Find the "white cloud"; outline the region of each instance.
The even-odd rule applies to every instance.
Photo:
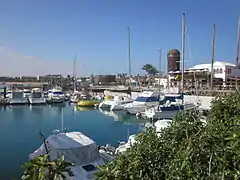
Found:
[[[39,75],[56,74],[64,74],[62,75],[72,74],[73,64],[73,62],[60,61],[52,60],[44,60],[38,57],[22,55],[3,46],[0,46],[0,76],[35,76]],[[77,68],[77,75],[80,75],[81,70]]]

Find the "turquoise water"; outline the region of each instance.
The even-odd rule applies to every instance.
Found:
[[[118,144],[118,141],[127,140],[127,135],[137,133],[142,130],[144,121],[139,121],[133,116],[127,116],[121,117],[117,120],[111,116],[97,110],[87,109],[79,109],[77,112],[73,105],[65,104],[66,105],[44,106],[22,106],[8,107],[6,108],[0,107],[0,141],[1,145],[0,147],[1,151],[0,156],[1,163],[0,164],[0,178],[6,180],[15,178],[19,178],[21,174],[21,165],[28,160],[28,155],[40,146],[42,142],[38,133],[41,132],[46,136],[52,133],[54,129],[60,129],[63,127],[70,131],[79,131],[85,134],[97,142],[97,144],[101,145],[109,143],[115,146]]]

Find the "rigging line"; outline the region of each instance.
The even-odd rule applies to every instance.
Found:
[[[194,78],[195,92],[197,97],[197,101],[199,101],[196,103],[200,103],[199,94],[198,95],[197,85],[196,76],[194,67],[194,63],[192,54],[192,50],[191,48],[189,35],[188,30],[187,26],[188,28],[187,24],[185,28],[186,28],[186,41],[187,39],[186,46],[188,47],[189,51],[189,55],[190,63],[192,60],[193,64],[192,62],[193,69],[194,73],[193,71]]]

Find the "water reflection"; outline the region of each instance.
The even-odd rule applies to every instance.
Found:
[[[0,104],[0,111],[6,111],[7,110],[7,106],[1,106]]]
[[[112,111],[104,110],[100,108],[99,107],[99,111],[103,114],[107,116],[109,116],[113,117],[114,120],[117,121],[121,118],[121,113],[116,113]]]
[[[52,106],[19,106],[7,107],[5,112],[2,107],[0,114],[0,125],[1,129],[0,134],[0,142],[4,144],[1,148],[3,153],[0,153],[0,159],[5,163],[0,164],[1,174],[1,179],[12,179],[13,174],[17,174],[20,178],[20,165],[27,161],[29,154],[43,143],[39,137],[39,132],[46,136],[46,137],[52,133],[55,128],[60,130],[66,128],[70,131],[79,131],[85,134],[95,141],[99,145],[108,143],[116,146],[118,145],[118,141],[127,140],[128,134],[134,134],[138,132],[139,126],[134,119],[134,116],[130,118],[130,122],[125,118],[123,118],[123,123],[121,120],[115,121],[109,116],[104,115],[98,111],[88,108],[82,108],[76,107],[75,111],[73,106],[67,104],[56,104]],[[78,112],[73,115],[73,111]]]
[[[105,115],[113,117],[116,122],[119,122],[126,125],[137,124],[145,124],[147,121],[144,119],[138,119],[133,115],[127,114],[123,111],[114,111],[116,112],[110,111],[99,109],[99,111]]]
[[[42,113],[44,109],[44,107],[42,106],[38,106],[30,105],[29,108],[30,112],[31,112],[38,115],[42,114]]]
[[[66,107],[66,103],[57,103],[55,104],[49,104],[48,106],[52,108],[57,107]]]
[[[12,113],[14,119],[20,120],[24,120],[25,118],[24,117],[25,111],[24,111],[22,106],[13,106],[9,107],[9,109]]]

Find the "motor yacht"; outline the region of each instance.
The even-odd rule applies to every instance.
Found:
[[[15,89],[16,90],[13,90],[10,96],[8,97],[10,97],[9,100],[9,104],[12,105],[19,105],[28,104],[28,102],[29,102],[27,98],[24,97],[24,92],[23,90],[19,90]]]
[[[167,94],[169,95],[165,95],[164,99],[160,101],[160,105],[153,107],[145,111],[145,113],[144,113],[147,118],[155,120],[156,119],[170,119],[178,112],[182,112],[195,109],[199,106],[198,105],[191,103],[183,103],[183,95],[181,94]]]
[[[65,99],[65,96],[64,95],[61,87],[55,87],[55,88],[48,90],[48,95],[47,102],[52,103],[63,103]]]
[[[40,88],[34,88],[33,90],[32,88],[31,95],[29,98],[29,100],[30,104],[34,105],[35,104],[45,104],[46,102],[46,100],[43,93]]]
[[[159,104],[160,96],[160,92],[158,91],[144,91],[131,103],[129,103],[122,105],[122,108],[128,112],[129,113],[134,115],[138,113],[143,112],[147,109],[151,107],[153,107]]]
[[[31,95],[31,90],[29,89],[23,89],[24,94],[24,98],[25,98],[29,100],[29,99]]]

